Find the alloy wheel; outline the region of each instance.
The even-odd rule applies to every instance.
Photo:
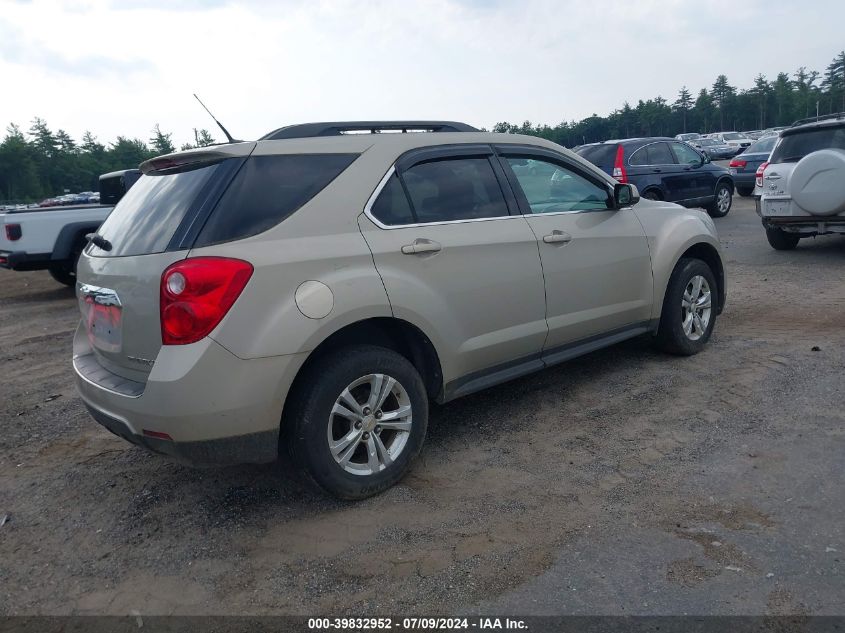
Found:
[[[393,463],[406,447],[413,423],[411,402],[406,389],[394,378],[385,374],[369,374],[354,381],[343,390],[336,400],[329,417],[327,431],[328,446],[333,458],[346,472],[357,475],[373,475],[385,470]]]
[[[685,288],[682,299],[682,327],[687,338],[694,341],[699,340],[706,332],[711,318],[712,308],[712,299],[710,286],[706,279],[699,274],[690,279]]]

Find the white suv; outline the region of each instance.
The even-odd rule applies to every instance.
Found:
[[[758,198],[757,211],[761,218],[770,245],[777,250],[787,250],[795,248],[801,238],[834,233],[845,234],[845,112],[811,123],[794,126],[783,131],[768,161],[761,164],[756,173],[755,194]]]

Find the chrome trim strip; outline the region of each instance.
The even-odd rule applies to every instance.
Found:
[[[119,297],[116,291],[110,289],[78,282],[78,292],[86,297],[90,297],[94,302],[100,305],[122,307]]]
[[[140,398],[143,394],[143,392],[137,395],[131,395],[114,390],[92,381],[79,371],[76,365],[76,361],[72,363],[76,376],[96,388],[109,393],[119,396],[132,399]],[[84,354],[80,355],[74,355],[72,360],[75,361]]]

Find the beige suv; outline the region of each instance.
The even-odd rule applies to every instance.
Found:
[[[77,291],[83,318],[74,339],[73,363],[81,396],[96,421],[128,441],[193,464],[273,461],[287,451],[315,482],[338,497],[354,499],[377,493],[400,479],[421,449],[426,433],[429,401],[445,402],[638,335],[652,334],[661,348],[681,355],[701,351],[725,302],[725,278],[716,231],[707,213],[663,202],[639,201],[635,187],[618,183],[565,148],[535,137],[481,132],[450,121],[297,125],[274,131],[258,141],[227,144],[155,158],[141,165],[144,173],[91,240],[79,262]]]

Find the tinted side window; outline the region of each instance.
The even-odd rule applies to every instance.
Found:
[[[630,156],[629,161],[629,165],[636,166],[649,165],[649,159],[647,149],[648,148],[644,146],[637,150]]]
[[[359,154],[300,154],[290,155],[255,156],[248,159],[221,198],[210,218],[198,236],[196,246],[202,246],[246,237],[260,233],[280,223],[321,191],[356,159]]]
[[[554,163],[532,158],[506,157],[506,161],[510,166],[527,200],[532,214],[568,211],[606,210],[611,207],[608,189],[593,182],[573,171]]]
[[[674,164],[675,162],[667,143],[661,142],[647,146],[648,158],[648,165],[661,165]]]
[[[679,164],[684,164],[699,165],[701,162],[701,155],[686,144],[682,143],[672,143],[671,146],[676,159]]]
[[[487,158],[458,158],[418,164],[405,171],[402,175],[411,200],[413,210],[419,223],[474,219],[507,216],[508,209],[491,164]]]
[[[396,225],[411,224],[416,222],[405,192],[397,174],[394,172],[382,190],[371,209],[373,216],[385,225]]]

